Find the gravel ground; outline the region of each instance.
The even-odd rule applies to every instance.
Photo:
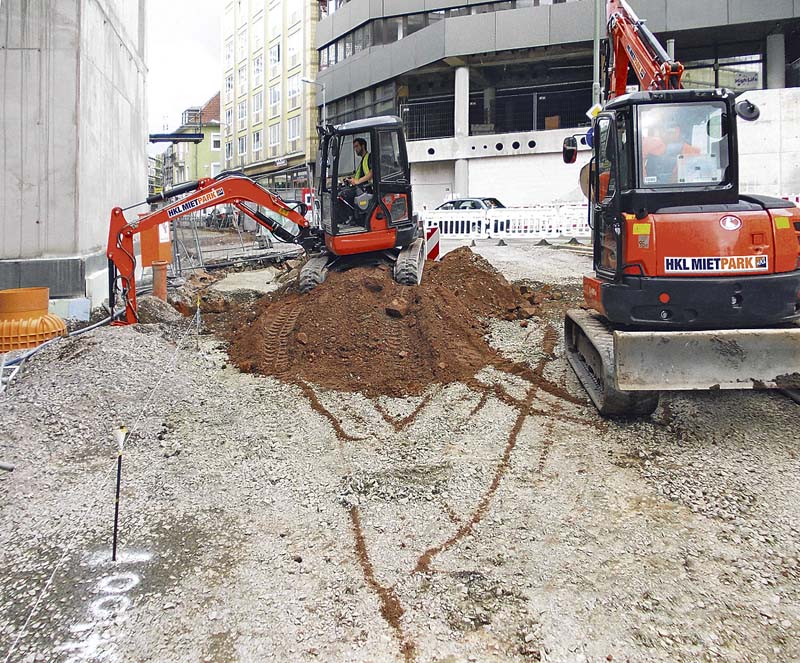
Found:
[[[770,662],[800,660],[800,466],[796,445],[797,405],[775,393],[733,392],[669,395],[652,418],[639,421],[605,422],[593,411],[561,355],[559,309],[554,306],[525,329],[515,322],[492,322],[490,341],[511,358],[529,362],[540,379],[534,384],[492,369],[478,374],[485,391],[459,384],[430,388],[422,397],[372,399],[240,373],[228,364],[224,346],[211,335],[196,336],[187,323],[102,329],[52,345],[27,364],[0,402],[0,460],[16,464],[16,471],[0,475],[0,654],[6,662],[116,662],[407,661],[459,663],[469,661],[703,661]],[[551,249],[478,246],[477,250],[512,278],[563,283],[564,307],[579,296],[576,275],[587,268],[586,258]],[[111,433],[121,423],[133,430],[124,455],[119,560],[110,562],[116,453]]]

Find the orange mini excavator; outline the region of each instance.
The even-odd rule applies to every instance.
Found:
[[[565,321],[565,355],[602,415],[645,415],[655,410],[661,390],[792,388],[800,386],[800,229],[800,211],[787,200],[739,193],[737,119],[757,120],[760,112],[753,104],[724,89],[684,90],[681,83],[684,66],[672,59],[624,0],[607,0],[608,36],[605,47],[605,102],[585,140],[593,148],[588,191],[593,237],[593,274],[584,278],[584,295],[588,310],[568,310]],[[564,162],[574,163],[577,153],[576,136],[564,140]],[[631,70],[638,80],[640,91],[626,94]]]
[[[386,116],[318,128],[320,143],[317,166],[318,177],[315,215],[320,221],[319,227],[306,220],[306,204],[290,205],[242,173],[224,172],[216,177],[181,184],[172,189],[149,197],[146,202],[151,204],[185,195],[179,200],[137,220],[126,221],[123,208],[112,209],[107,252],[109,267],[109,307],[115,313],[118,294],[126,307],[116,324],[130,324],[138,321],[136,298],[134,236],[142,231],[216,205],[230,204],[268,230],[279,240],[300,245],[310,257],[300,271],[299,288],[305,293],[323,282],[328,271],[362,263],[390,262],[395,280],[404,286],[420,283],[426,255],[424,234],[421,222],[413,212],[410,173],[402,124],[399,118]],[[359,166],[372,172],[371,180],[357,187],[347,186],[343,178],[359,171]],[[369,154],[363,166],[354,153],[353,144],[357,138]]]

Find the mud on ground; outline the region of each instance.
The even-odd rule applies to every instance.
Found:
[[[0,477],[0,654],[20,637],[10,661],[100,661],[177,663],[290,661],[464,663],[468,661],[632,662],[785,662],[800,660],[800,467],[796,439],[797,405],[775,393],[725,392],[669,396],[651,419],[604,422],[589,405],[562,358],[561,310],[580,294],[577,285],[546,288],[531,281],[529,294],[549,293],[529,320],[491,320],[482,328],[497,357],[528,369],[519,375],[492,364],[476,372],[473,382],[441,382],[413,396],[376,396],[241,372],[230,363],[223,341],[176,324],[104,328],[48,348],[24,369],[10,392],[0,397],[0,459],[18,466]],[[121,422],[136,429],[125,453],[120,564],[108,561],[116,453],[109,431]]]

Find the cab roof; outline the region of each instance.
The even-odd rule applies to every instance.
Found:
[[[608,102],[603,110],[613,110],[617,108],[635,105],[675,102],[677,103],[695,101],[721,101],[736,97],[734,93],[724,88],[717,88],[713,89],[690,89],[668,90],[641,91],[620,96]]]
[[[335,126],[335,130],[340,133],[345,133],[362,131],[366,131],[375,128],[398,128],[403,126],[400,117],[387,115],[361,119],[341,124]]]

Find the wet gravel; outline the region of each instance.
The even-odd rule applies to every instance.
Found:
[[[686,661],[786,662],[800,659],[800,464],[797,446],[797,405],[776,393],[728,392],[668,395],[651,419],[605,422],[592,410],[564,360],[559,340],[559,309],[578,296],[577,279],[561,284],[564,300],[551,302],[527,328],[517,322],[493,321],[488,337],[495,348],[537,370],[537,384],[488,368],[474,384],[435,387],[414,398],[367,397],[308,386],[317,403],[300,386],[240,373],[228,363],[223,343],[208,334],[196,336],[185,323],[102,329],[51,346],[26,365],[0,402],[0,460],[17,465],[0,480],[0,657],[15,662],[137,661],[229,663],[233,661]],[[111,431],[123,423],[134,430],[124,454],[119,562],[110,562],[116,453]],[[515,277],[547,282],[549,260],[517,263]],[[586,260],[574,255],[567,267],[579,274]]]

